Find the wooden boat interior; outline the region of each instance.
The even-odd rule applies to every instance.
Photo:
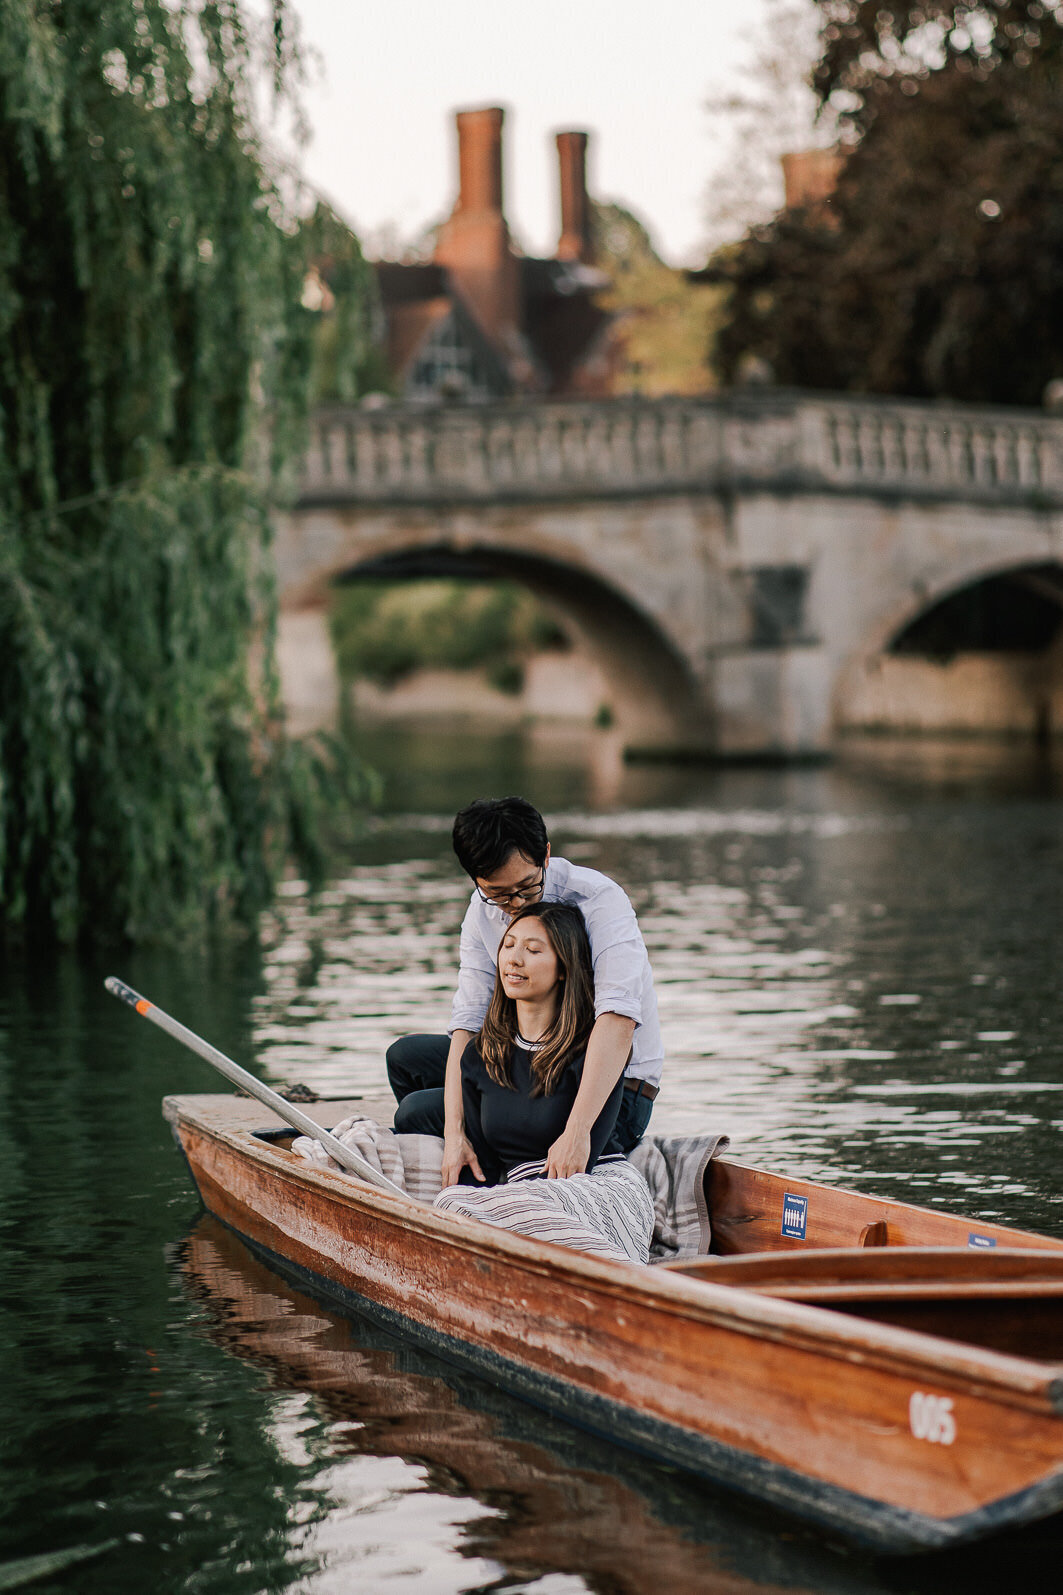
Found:
[[[808,1304],[1040,1361],[1063,1364],[1063,1240],[784,1176],[717,1156],[707,1167],[705,1191],[712,1231],[710,1254],[656,1266],[689,1279]],[[295,1136],[287,1127],[257,1131],[255,1136],[286,1152]],[[788,1204],[800,1211],[803,1235],[783,1235],[783,1209]],[[322,1116],[331,1125],[343,1115]]]
[[[721,1158],[712,1161],[706,1176],[706,1194],[712,1226],[711,1255],[660,1266],[683,1275],[821,1307],[1039,1361],[1063,1363],[1063,1240],[779,1175]],[[800,1238],[783,1235],[781,1217],[786,1205],[799,1208],[804,1234]]]

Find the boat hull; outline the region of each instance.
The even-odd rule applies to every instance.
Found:
[[[667,1271],[607,1263],[446,1215],[316,1168],[248,1132],[265,1117],[252,1103],[213,1113],[207,1104],[240,1099],[170,1099],[166,1107],[205,1205],[279,1271],[330,1300],[416,1337],[435,1352],[592,1431],[885,1551],[908,1552],[950,1545],[1055,1512],[1063,1503],[1063,1423],[1057,1368],[787,1301],[777,1301]]]

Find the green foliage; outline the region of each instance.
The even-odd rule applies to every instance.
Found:
[[[616,391],[652,395],[702,393],[714,383],[704,355],[722,297],[719,288],[691,283],[684,272],[671,268],[660,259],[644,226],[628,211],[615,203],[594,205],[595,241],[598,261],[612,279],[610,288],[599,296],[602,306],[619,316],[626,360]]]
[[[238,0],[0,0],[0,911],[6,924],[60,935],[166,937],[232,913],[248,918],[264,900],[291,835],[298,791],[315,783],[278,734],[267,551],[269,482],[295,444],[309,374],[309,316],[299,303],[305,268],[299,240],[267,175],[250,105],[261,63]],[[290,63],[280,4],[268,48],[278,84]]]
[[[729,285],[729,298],[714,355],[725,379],[732,379],[751,355],[766,360],[783,384],[1038,405],[1047,382],[1063,373],[1063,138],[1059,108],[1063,79],[1063,6],[1026,0],[883,5],[869,0],[817,0],[824,18],[823,53],[814,75],[819,94],[847,126],[853,143],[828,214],[823,208],[785,213],[716,260],[717,276]]]
[[[318,203],[312,215],[301,223],[299,231],[301,250],[310,267],[303,294],[303,304],[313,315],[313,361],[311,377],[312,401],[353,403],[368,392],[389,392],[391,381],[383,348],[384,327],[373,271],[365,259],[355,233],[323,202]]]
[[[454,580],[384,583],[353,583],[339,590],[332,611],[332,628],[341,674],[348,680],[360,677],[391,686],[418,668],[487,669],[490,681],[501,691],[518,693],[523,683],[523,662],[530,652],[566,645],[564,635],[525,589],[506,583],[471,584]]]

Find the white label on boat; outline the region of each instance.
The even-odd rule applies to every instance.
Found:
[[[786,1192],[784,1199],[781,1234],[786,1237],[805,1239],[806,1233],[808,1198]]]
[[[955,1440],[957,1431],[951,1398],[916,1391],[912,1393],[909,1403],[909,1417],[911,1432],[915,1438],[936,1444],[951,1445]]]
[[[967,1245],[969,1249],[994,1248],[997,1244],[996,1239],[992,1237],[978,1234],[973,1232],[969,1232]]]

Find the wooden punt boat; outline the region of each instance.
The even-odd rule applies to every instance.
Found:
[[[167,1097],[164,1106],[205,1206],[283,1274],[418,1340],[443,1356],[598,1434],[765,1501],[883,1551],[908,1552],[947,1546],[1049,1516],[1063,1507],[1063,1241],[773,1174],[719,1157],[708,1166],[706,1192],[713,1225],[712,1256],[646,1268],[607,1262],[473,1222],[307,1163],[290,1151],[291,1130],[258,1104],[240,1096]],[[305,1111],[327,1126],[366,1106],[356,1101],[319,1104]]]

